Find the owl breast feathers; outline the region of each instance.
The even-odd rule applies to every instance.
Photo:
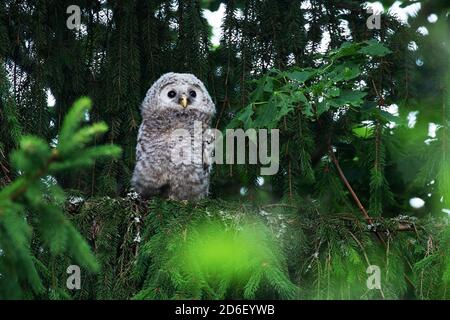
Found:
[[[177,200],[197,200],[205,197],[208,193],[210,169],[211,169],[212,143],[208,131],[215,108],[211,98],[202,82],[192,74],[168,73],[159,78],[148,91],[141,107],[142,121],[138,134],[136,154],[136,164],[133,175],[132,184],[137,192],[145,199],[155,195],[161,195]]]

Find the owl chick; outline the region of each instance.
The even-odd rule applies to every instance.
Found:
[[[168,73],[161,76],[149,89],[141,106],[142,120],[138,135],[136,154],[136,164],[132,179],[132,184],[137,192],[145,199],[155,195],[160,195],[177,200],[197,200],[206,197],[208,192],[212,152],[210,135],[207,134],[215,108],[211,98],[202,82],[192,74],[174,73]],[[194,137],[198,137],[199,129],[202,137],[199,143],[196,143]],[[175,134],[180,131],[189,134],[188,138]]]

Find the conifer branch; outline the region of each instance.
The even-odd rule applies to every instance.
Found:
[[[59,156],[57,149],[53,149],[50,157],[44,165],[36,171],[36,173],[26,180],[26,183],[25,183],[18,189],[10,195],[10,200],[15,201],[19,199],[23,194],[25,194],[31,184],[37,180],[43,177],[46,173],[51,164],[57,160]]]

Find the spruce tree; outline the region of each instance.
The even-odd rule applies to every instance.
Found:
[[[367,29],[366,22],[370,15],[362,1],[269,1],[243,0],[221,1],[179,0],[76,1],[58,0],[20,1],[4,0],[0,4],[0,298],[91,299],[221,299],[225,298],[334,299],[450,299],[449,204],[450,199],[449,140],[450,80],[449,1],[422,0],[420,10],[405,23],[391,13],[381,15],[381,29]],[[136,136],[140,120],[139,106],[151,84],[165,72],[192,72],[205,83],[218,109],[212,126],[224,131],[230,128],[280,129],[279,171],[274,176],[260,176],[260,165],[223,164],[214,166],[209,199],[194,204],[158,199],[143,201],[130,190],[130,179],[135,161]],[[211,44],[211,30],[202,10],[215,10],[225,5],[220,45]],[[82,266],[82,290],[70,291],[66,285],[68,265]],[[366,269],[374,264],[382,270],[382,289],[368,290]],[[68,29],[66,24],[70,4],[81,7],[81,29]],[[422,208],[414,208],[409,204],[415,197],[423,200]],[[49,95],[54,96],[54,106],[46,103]],[[227,251],[241,249],[232,259]],[[387,10],[394,1],[381,1]],[[402,0],[402,8],[411,4]]]

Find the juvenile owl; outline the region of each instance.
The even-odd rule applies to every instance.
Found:
[[[142,120],[138,135],[136,154],[136,164],[133,175],[132,184],[137,192],[145,199],[155,195],[161,195],[177,200],[197,200],[206,197],[208,192],[212,153],[210,133],[208,129],[215,111],[215,107],[210,96],[202,82],[192,74],[174,73],[168,73],[161,76],[148,91],[141,106]]]

